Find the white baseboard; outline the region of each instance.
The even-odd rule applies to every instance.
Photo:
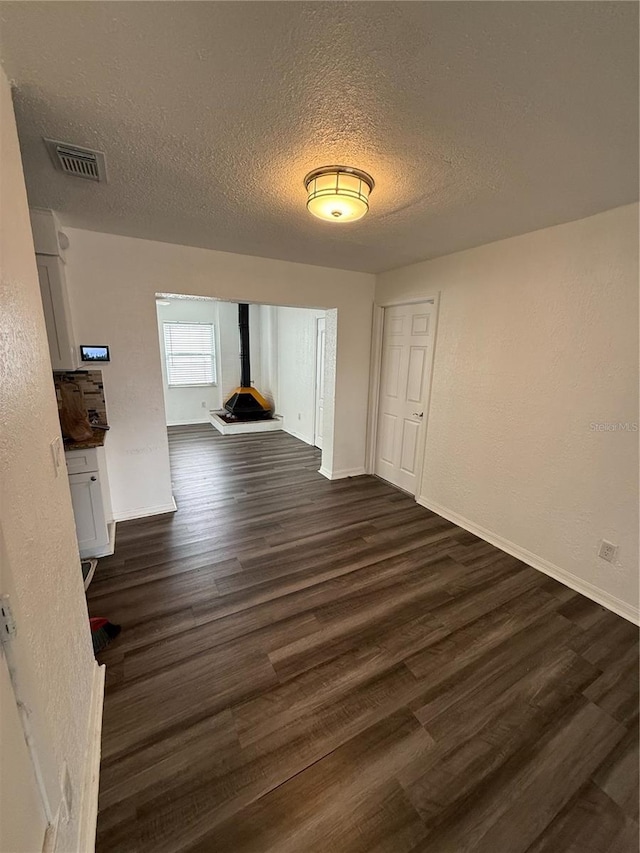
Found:
[[[542,572],[635,624],[640,625],[640,609],[581,578],[491,531],[490,531],[447,508],[421,498],[416,498],[417,503],[486,541],[537,570]]]
[[[136,519],[159,514],[164,514],[177,511],[177,506],[174,498],[172,497],[171,503],[162,505],[143,507],[137,509],[119,513],[112,513],[116,522]]]
[[[364,475],[366,473],[364,467],[349,469],[344,469],[336,471],[331,471],[322,466],[318,472],[329,480],[335,480]]]
[[[301,441],[309,445],[313,445],[313,439],[309,439],[308,437],[303,435],[288,427],[284,426],[281,429]]]
[[[98,807],[99,774],[100,768],[102,717],[106,667],[96,663],[93,680],[88,733],[88,740],[85,764],[85,776],[83,781],[79,820],[79,841],[78,850],[84,853],[89,853],[95,849],[95,843]]]

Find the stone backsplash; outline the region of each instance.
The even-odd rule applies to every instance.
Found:
[[[81,389],[85,406],[88,412],[90,423],[108,425],[108,420],[104,392],[102,374],[101,370],[88,370],[84,371],[53,371],[55,389],[58,402],[58,409],[61,405],[61,399],[59,391],[60,384],[64,382],[73,382]]]

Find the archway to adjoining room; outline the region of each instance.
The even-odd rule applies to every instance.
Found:
[[[326,345],[327,338],[335,334],[337,311],[287,306],[235,302],[193,295],[158,293],[156,297],[158,333],[167,427],[208,423],[224,434],[281,430],[323,451],[322,472],[330,471],[334,418],[335,360],[336,346]],[[256,398],[263,401],[269,411],[252,417],[236,416],[231,411],[230,398],[248,381]],[[241,320],[239,305],[247,305],[248,323],[243,374]]]

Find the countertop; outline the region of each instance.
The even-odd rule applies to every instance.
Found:
[[[95,448],[103,446],[107,430],[101,429],[93,429],[92,432],[93,433],[92,437],[78,442],[71,440],[64,439],[64,448],[65,452],[75,450],[83,450]]]

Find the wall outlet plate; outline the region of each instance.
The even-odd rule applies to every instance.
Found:
[[[608,541],[603,539],[600,544],[598,555],[603,560],[613,563],[616,558],[618,550],[618,546]]]

